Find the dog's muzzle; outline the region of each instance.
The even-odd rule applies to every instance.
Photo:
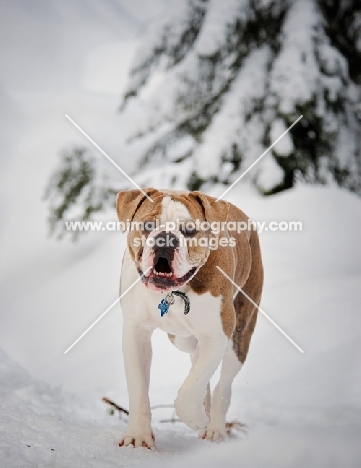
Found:
[[[175,256],[179,247],[179,240],[176,235],[170,232],[163,231],[154,237],[154,245],[152,249],[153,262],[151,271],[148,276],[143,276],[142,281],[153,289],[166,291],[167,290],[175,290],[189,280],[196,271],[196,267],[190,269],[186,274],[181,277],[177,277],[174,270],[174,264]]]
[[[176,236],[171,233],[163,232],[159,234],[154,238],[155,244],[153,248],[154,254],[154,272],[160,276],[166,276],[170,277],[172,273],[172,263],[174,259],[175,249],[179,247],[179,242]]]

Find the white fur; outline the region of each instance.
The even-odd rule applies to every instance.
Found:
[[[160,217],[161,224],[166,224],[164,223],[177,220],[185,220],[191,218],[190,214],[187,208],[181,202],[173,200],[170,196],[165,196],[162,200],[162,209]]]

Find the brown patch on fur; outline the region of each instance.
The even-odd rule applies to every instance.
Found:
[[[141,192],[138,190],[127,190],[118,193],[116,201],[116,208],[119,220],[124,223],[128,222],[145,222],[151,220],[159,219],[161,208],[161,201],[163,198],[163,193],[153,188],[148,188],[144,191],[153,199],[153,203]],[[128,249],[133,260],[138,263],[139,259],[139,254],[141,251],[141,247],[135,247],[135,239],[137,238],[141,239],[143,234],[141,230],[133,229],[129,233],[127,239]]]
[[[119,220],[125,224],[128,220],[130,223],[133,219],[135,214],[145,200],[146,200],[150,203],[152,203],[139,189],[135,189],[133,190],[126,190],[118,193],[116,199],[116,209],[118,216]],[[153,200],[153,196],[160,193],[157,189],[152,188],[148,188],[143,191]]]
[[[256,324],[258,309],[239,291],[234,301],[234,306],[236,313],[236,327],[233,336],[233,348],[240,362],[244,362],[247,355],[252,335]],[[250,274],[245,284],[242,288],[248,296],[252,298],[257,305],[260,303],[263,283],[263,270],[258,235],[256,231],[252,231],[251,235],[250,244],[252,255],[252,265]],[[240,285],[235,278],[234,282]]]
[[[263,270],[258,235],[255,230],[239,232],[226,230],[221,232],[220,237],[234,237],[236,241],[236,247],[220,247],[216,250],[211,250],[210,254],[206,263],[189,283],[195,293],[201,294],[208,292],[215,296],[222,295],[222,303],[221,318],[225,334],[233,339],[233,348],[239,360],[243,363],[247,354],[251,338],[256,322],[258,310],[239,292],[233,302],[233,296],[236,289],[230,282],[215,266],[218,266],[259,305],[263,283]],[[227,209],[222,204],[219,211],[213,211],[218,202],[212,197],[207,197],[209,201],[205,214],[207,221],[231,221],[248,223],[248,217],[239,209],[231,203],[227,203]]]

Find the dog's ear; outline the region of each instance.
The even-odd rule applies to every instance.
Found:
[[[221,200],[217,202],[216,198],[206,195],[201,192],[190,192],[201,206],[206,220],[209,224],[213,221],[222,222],[233,221],[237,220],[237,215],[235,211],[236,208],[225,201]],[[246,230],[237,234],[237,246],[236,244],[238,263],[238,269],[239,273],[237,280],[240,287],[243,287],[247,280],[251,270],[252,260],[252,255],[249,241],[250,237],[250,232]],[[228,234],[232,236],[232,231]],[[229,215],[232,219],[229,220]]]
[[[229,210],[229,204],[225,201],[221,200],[217,202],[215,198],[198,191],[190,192],[190,193],[200,205],[204,214],[205,220],[210,223],[213,221],[227,221]]]
[[[118,193],[116,200],[116,209],[119,220],[125,226],[127,223],[132,221],[137,211],[145,200],[147,200],[147,196],[141,191],[137,189],[131,190],[125,190]],[[157,190],[152,188],[148,188],[143,191],[151,198],[151,195],[157,192]]]

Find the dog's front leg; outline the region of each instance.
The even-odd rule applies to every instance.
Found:
[[[215,336],[206,336],[198,337],[197,357],[188,376],[181,387],[174,403],[177,415],[190,427],[195,430],[205,428],[210,420],[205,411],[204,402],[207,386],[211,378],[218,367],[225,353],[229,341],[225,334],[220,334]]]
[[[151,413],[148,393],[149,389],[150,368],[152,355],[151,341],[151,337],[153,330],[142,327],[139,323],[130,323],[125,319],[123,327],[123,353],[129,400],[129,420],[127,428],[119,443],[120,446],[134,445],[134,447],[146,447],[150,448],[154,447],[154,436],[151,427]]]

